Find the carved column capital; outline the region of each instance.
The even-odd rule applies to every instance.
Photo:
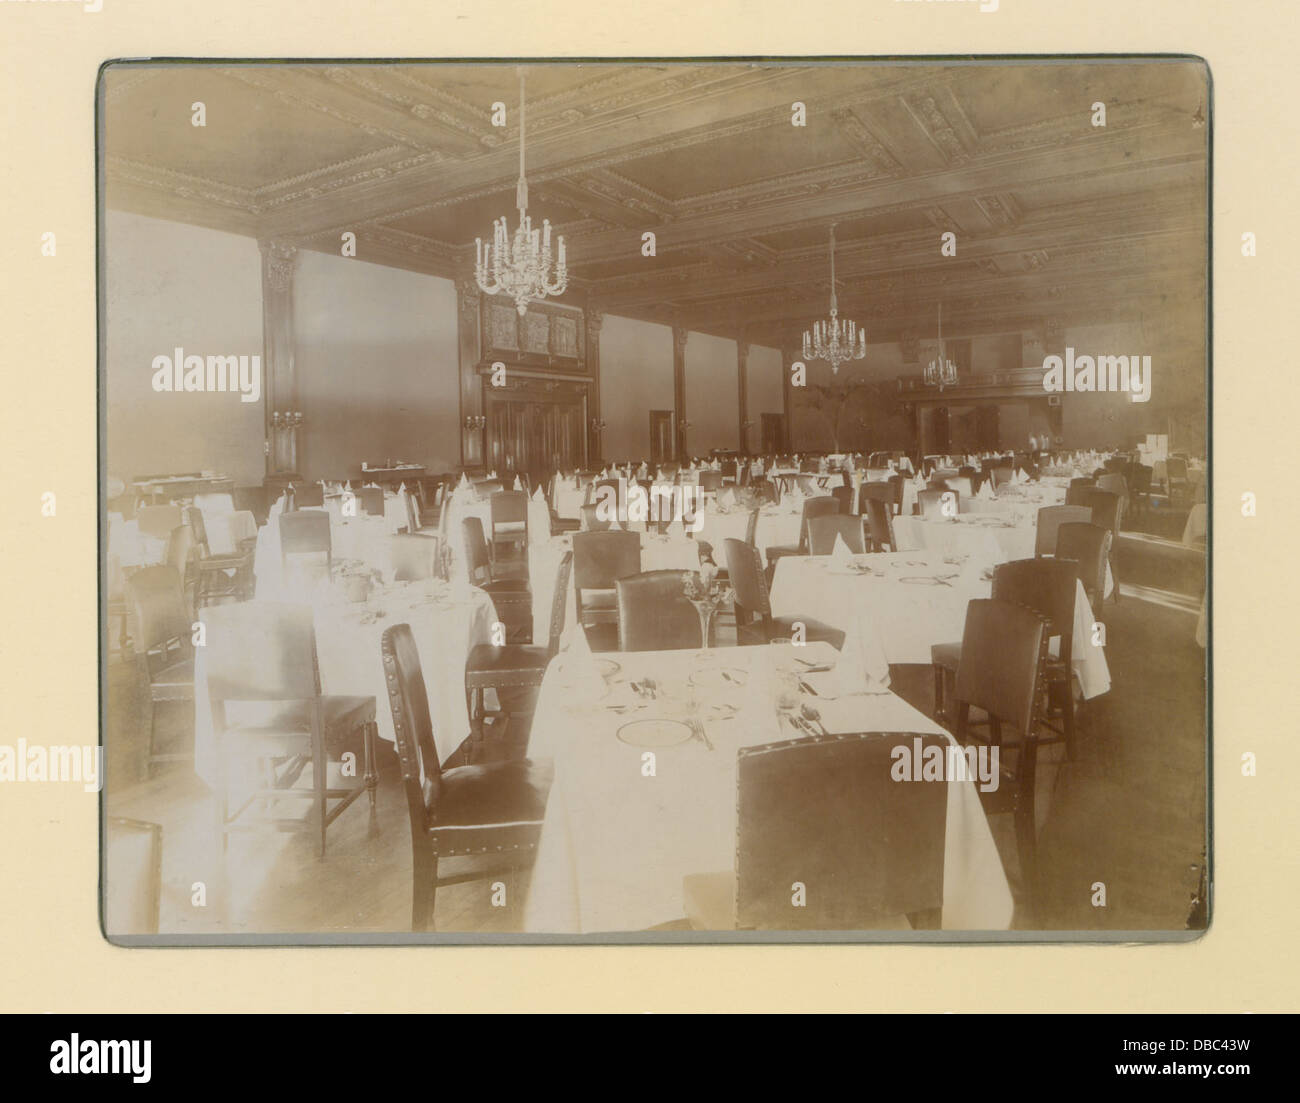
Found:
[[[675,355],[680,356],[684,355],[689,334],[689,330],[681,326],[674,325],[672,328]]]
[[[266,279],[271,288],[277,291],[286,291],[291,287],[297,261],[298,251],[297,246],[285,242],[270,240],[260,240],[258,244],[262,255],[263,266]]]

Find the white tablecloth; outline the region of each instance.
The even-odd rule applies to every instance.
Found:
[[[779,725],[768,688],[775,649],[767,647],[720,648],[719,659],[738,680],[726,688],[695,692],[694,703],[715,750],[695,741],[656,750],[656,777],[641,776],[642,748],[620,742],[616,731],[634,718],[683,715],[692,708],[687,678],[698,667],[692,651],[624,653],[612,657],[622,666],[612,687],[567,670],[564,656],[551,665],[541,691],[528,751],[531,758],[553,758],[555,771],[526,906],[525,928],[533,932],[578,933],[643,930],[685,915],[682,886],[685,875],[733,870],[736,844],[737,749],[793,737],[790,729]],[[1007,929],[1012,915],[1012,897],[977,791],[970,780],[948,782],[943,919],[944,929]],[[942,732],[936,724],[891,693],[842,698],[854,724],[832,730]],[[625,681],[654,677],[666,691],[664,697],[640,710]],[[627,702],[631,711],[619,712],[607,706]]]
[[[392,572],[390,535],[395,530],[392,518],[367,515],[358,508],[357,516],[343,517],[338,503],[324,508],[330,515],[331,556],[336,566],[343,560],[356,560],[381,573],[385,580],[391,580]],[[254,563],[257,597],[264,600],[293,600],[300,596],[294,564],[289,564],[289,577],[285,576],[281,560],[279,514],[271,513],[267,524],[259,530]],[[319,512],[323,510],[311,508],[300,512]]]
[[[383,631],[393,624],[410,623],[414,632],[424,675],[439,758],[445,760],[470,733],[463,677],[466,660],[470,648],[491,641],[491,630],[497,614],[486,592],[471,587],[459,601],[449,596],[430,601],[431,593],[449,594],[443,587],[422,581],[384,586],[363,603],[347,602],[338,586],[319,591],[313,609],[322,694],[374,696],[376,700],[376,716],[379,736],[392,743],[394,735],[380,648]],[[208,782],[215,777],[215,751],[206,682],[205,650],[197,647],[195,675],[195,770]],[[240,705],[230,705],[231,714],[236,716]]]
[[[861,642],[867,667],[881,682],[887,682],[887,664],[930,664],[932,645],[962,641],[967,604],[971,599],[991,597],[991,583],[974,570],[944,563],[941,552],[909,552],[858,557],[877,572],[866,576],[835,565],[829,557],[785,557],[779,560],[770,596],[774,616],[805,616],[851,632],[860,624],[866,637]],[[1103,647],[1092,645],[1092,613],[1082,583],[1077,583],[1071,658],[1084,698],[1092,698],[1110,690],[1110,677]],[[935,583],[935,576],[944,576],[949,584]]]
[[[1208,520],[1208,511],[1207,506],[1204,502],[1193,505],[1189,513],[1182,537],[1182,543],[1186,545],[1192,545],[1205,542],[1207,536]]]

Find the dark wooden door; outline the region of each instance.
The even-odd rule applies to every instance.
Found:
[[[761,445],[761,454],[765,456],[774,455],[785,451],[784,414],[764,413],[760,415]]]
[[[586,461],[586,439],[582,400],[547,401],[543,399],[519,397],[499,398],[489,395],[487,405],[487,464],[501,474],[527,473],[535,483],[556,469],[571,470],[583,467]]]
[[[677,459],[675,441],[674,423],[675,419],[673,411],[656,410],[649,412],[650,426],[650,463],[656,465],[666,462],[672,462]]]

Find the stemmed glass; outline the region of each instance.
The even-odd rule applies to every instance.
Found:
[[[683,583],[684,594],[695,608],[699,617],[702,637],[702,649],[694,656],[699,662],[712,658],[709,642],[709,632],[712,620],[718,609],[732,598],[732,589],[717,582],[717,569],[710,564],[704,564],[699,572],[688,572]]]

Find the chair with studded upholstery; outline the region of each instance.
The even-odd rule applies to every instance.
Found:
[[[500,619],[506,625],[509,642],[518,642],[523,635],[525,625],[531,622],[531,594],[527,578],[495,578],[492,563],[481,520],[479,516],[467,516],[461,521],[466,569],[470,583],[488,593]]]
[[[172,566],[152,566],[136,571],[126,582],[126,597],[134,625],[134,646],[143,681],[148,685],[149,713],[146,747],[145,776],[159,762],[193,760],[192,748],[184,753],[160,753],[155,744],[156,707],[163,702],[189,702],[194,700],[194,656],[192,644],[192,613],[187,609],[180,574]]]
[[[738,645],[767,643],[774,639],[790,638],[797,624],[802,624],[806,641],[823,640],[838,649],[844,645],[844,632],[811,618],[800,615],[776,617],[772,615],[768,588],[759,550],[751,543],[729,538],[723,540],[723,552],[733,591]]]
[[[192,507],[187,515],[193,534],[194,562],[197,575],[195,583],[195,605],[201,608],[218,599],[248,600],[252,597],[256,583],[254,572],[255,538],[244,542],[234,552],[226,554],[213,554],[210,549],[202,511]]]
[[[507,644],[503,646],[480,644],[471,649],[466,661],[465,682],[471,730],[471,754],[481,751],[486,742],[486,723],[489,717],[509,717],[507,710],[489,714],[486,708],[486,690],[519,691],[540,686],[547,668],[559,649],[560,638],[564,628],[570,579],[574,553],[566,550],[558,565],[546,645]]]

